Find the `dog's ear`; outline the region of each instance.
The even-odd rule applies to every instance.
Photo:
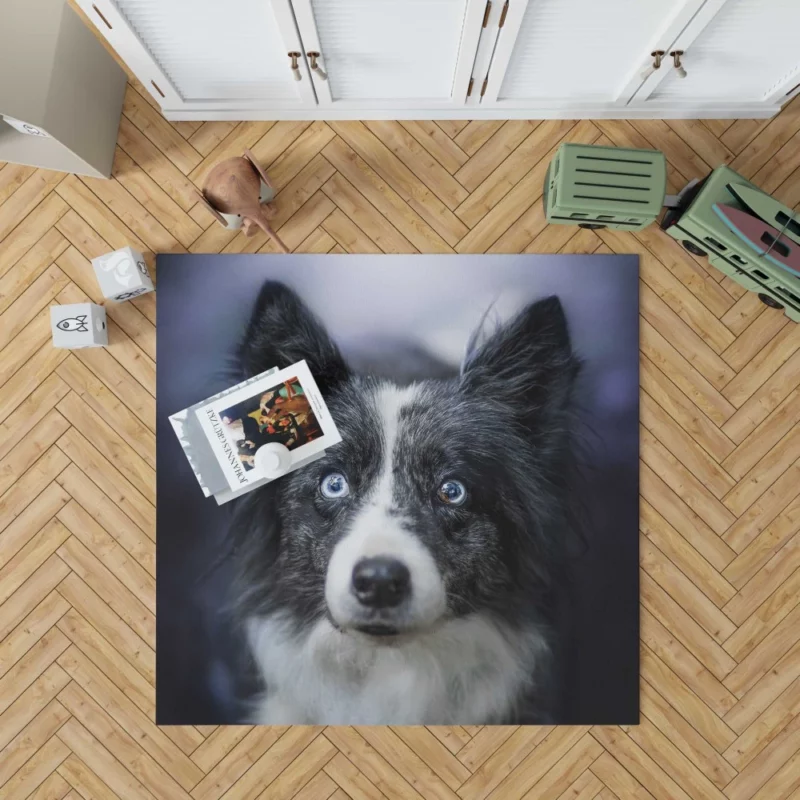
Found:
[[[465,391],[501,402],[511,408],[522,422],[530,427],[536,427],[533,420],[551,417],[567,409],[580,362],[573,354],[566,317],[558,297],[552,296],[531,304],[510,321],[492,331],[487,329],[486,319],[479,331],[473,336],[462,368],[461,387]]]
[[[282,368],[304,359],[322,392],[330,391],[337,384],[347,378],[348,370],[342,355],[317,317],[308,309],[295,292],[282,283],[269,281],[263,285],[258,298],[240,350],[241,363],[249,377],[274,367]]]

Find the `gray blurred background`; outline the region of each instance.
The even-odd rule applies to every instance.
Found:
[[[158,491],[157,588],[157,717],[159,724],[216,724],[241,721],[241,700],[252,689],[239,639],[222,610],[227,579],[224,535],[232,509],[204,497],[167,420],[169,415],[242,379],[232,356],[264,280],[280,280],[293,288],[322,320],[352,366],[402,380],[447,374],[458,369],[468,337],[485,313],[500,322],[535,299],[556,293],[565,307],[575,351],[584,362],[579,391],[585,486],[579,499],[588,522],[585,547],[577,551],[571,565],[570,611],[564,621],[565,661],[559,688],[562,698],[559,722],[589,724],[638,723],[638,256],[444,255],[163,255],[158,257],[157,424]]]

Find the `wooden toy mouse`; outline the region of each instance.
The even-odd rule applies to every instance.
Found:
[[[242,228],[246,236],[252,236],[259,227],[271,237],[282,252],[289,253],[288,249],[268,222],[276,213],[275,207],[269,204],[274,196],[274,190],[266,174],[248,149],[243,156],[226,159],[215,166],[208,175],[200,198],[211,213],[225,228],[232,229]]]

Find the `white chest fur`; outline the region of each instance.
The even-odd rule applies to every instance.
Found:
[[[535,663],[546,652],[546,644],[535,628],[523,635],[509,633],[485,615],[477,614],[444,623],[434,631],[384,645],[360,634],[340,632],[324,619],[300,634],[291,629],[285,616],[278,614],[264,618],[253,618],[247,623],[250,645],[268,690],[254,710],[253,721],[262,724],[478,724],[502,721],[507,718],[525,688],[530,685]]]

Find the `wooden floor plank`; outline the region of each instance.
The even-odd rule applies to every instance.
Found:
[[[748,179],[752,178],[760,168],[772,158],[797,131],[800,114],[800,104],[796,98],[787,105],[783,113],[763,124],[752,126],[760,131],[745,146],[738,150],[736,158],[730,163],[731,167]]]
[[[32,795],[49,777],[55,770],[69,755],[71,751],[61,740],[54,736],[41,746],[13,777],[5,784],[4,791],[11,797],[27,797]]]
[[[447,171],[453,174],[470,158],[450,137],[449,138],[435,122],[425,120],[419,121],[406,120],[400,123]]]
[[[556,143],[576,126],[572,121],[545,121],[540,124],[524,138],[518,147],[495,168],[490,170],[456,211],[457,215],[472,228],[505,197],[508,192],[522,180],[532,167],[546,157]]]
[[[379,253],[384,252],[369,238],[370,237],[343,212],[338,209],[327,217],[323,225],[325,230],[346,252],[355,253]]]
[[[103,528],[131,554],[147,572],[155,576],[155,549],[151,531],[144,532],[114,503],[73,463],[58,476],[57,481],[87,512]]]
[[[681,678],[644,645],[641,651],[641,673],[645,680],[652,685],[657,687],[667,702],[717,751],[723,750],[735,740],[736,734],[706,703],[695,694]]]
[[[700,733],[679,714],[648,682],[643,681],[641,694],[642,714],[653,726],[642,726],[641,732],[634,726],[625,727],[625,732],[656,760],[660,760],[658,754],[663,750],[669,754],[665,759],[674,764],[678,762],[679,766],[674,771],[679,781],[683,777],[682,787],[689,792],[692,785],[700,785],[707,796],[714,796],[714,792],[705,782],[709,781],[718,789],[722,789],[736,776],[736,770],[703,737]],[[686,757],[685,761],[675,756],[676,749]]]
[[[94,625],[117,650],[121,655],[125,656],[150,683],[155,681],[155,629],[154,616],[127,591],[122,583],[98,568],[96,560],[89,551],[71,539],[58,555],[73,571],[58,586],[58,593]],[[91,582],[91,587],[82,578]]]
[[[60,546],[69,536],[69,532],[57,519],[50,519],[3,567],[0,571],[0,579],[4,585],[0,593],[0,601],[4,601],[35,572]],[[11,527],[6,531],[6,535],[11,535],[12,531]]]
[[[346,179],[339,175],[336,175],[323,185],[322,190],[328,197],[333,198],[341,211],[353,221],[376,246],[384,252],[393,253],[416,253],[416,248],[379,213]]]
[[[26,762],[32,766],[37,763],[36,757],[37,751],[46,746],[58,730],[69,718],[69,713],[57,700],[52,700],[39,714],[34,717],[4,749],[0,755],[0,785],[5,784],[4,790],[10,798],[13,784],[6,782],[18,769],[24,769]],[[66,794],[67,786],[62,795]]]
[[[800,700],[800,679],[798,679],[768,708],[761,714],[756,722],[747,727],[741,735],[724,753],[726,760],[738,770],[742,770],[794,719],[798,712],[798,704]]]
[[[35,167],[25,165],[13,164],[5,164],[0,170],[0,204],[4,203],[35,171]]]
[[[724,607],[725,613],[740,626],[752,616],[763,602],[767,600],[772,591],[779,591],[781,586],[794,572],[800,565],[800,540],[799,536],[793,536],[788,543],[778,550],[775,554],[753,577]]]
[[[171,775],[154,759],[145,753],[134,739],[113,719],[82,689],[73,681],[59,695],[59,701],[86,729],[94,737],[136,778],[158,798],[162,797],[166,800],[189,800],[189,795],[179,786]]]
[[[284,151],[267,166],[270,179],[276,189],[280,190],[285,186],[319,153],[335,138],[335,134],[325,122],[317,121],[308,126]]]
[[[429,188],[452,210],[468,196],[467,190],[435,159],[397,122],[382,120],[365,122],[366,127],[377,137]]]
[[[632,120],[631,125],[651,142],[652,146],[664,152],[667,159],[686,179],[701,178],[708,174],[712,168],[701,156],[699,152],[691,147],[663,120]]]
[[[190,179],[185,175],[167,158],[162,155],[160,151],[133,122],[123,115],[121,119],[118,134],[118,147],[123,151],[169,196],[185,211],[189,211],[198,201],[197,189]]]
[[[488,141],[504,124],[502,120],[494,120],[490,121],[469,121],[457,135],[453,137],[455,142],[470,156],[474,155],[486,141]]]
[[[425,220],[452,247],[466,232],[465,226],[439,198],[424,186],[414,174],[384,145],[361,123],[330,123],[333,130]]]
[[[642,497],[640,508],[640,525],[642,533],[650,539],[667,557],[669,561],[677,567],[692,581],[692,585],[704,593],[717,607],[721,607],[736,594],[736,589],[681,535]]]
[[[715,640],[702,625],[698,624],[688,612],[681,607],[677,600],[651,577],[647,571],[643,570],[641,576],[642,605],[665,626],[672,618],[681,619],[681,628],[675,637],[706,666],[713,675],[721,681],[738,665]]]
[[[19,188],[0,208],[0,241],[6,238],[13,229],[29,215],[51,192],[64,178],[64,174],[41,169],[35,171]]]
[[[608,727],[595,727],[592,731],[592,736],[604,747],[606,752],[616,758],[630,773],[637,780],[657,798],[668,797],[678,800],[689,800],[690,797],[664,769],[630,737],[625,734],[621,729]],[[711,790],[710,797],[722,797],[722,793]],[[662,750],[661,756],[666,755]],[[642,727],[646,730],[645,723]]]
[[[331,199],[322,191],[317,191],[305,202],[289,220],[280,227],[279,235],[289,250],[294,252],[337,208]],[[270,238],[258,252],[277,252],[277,244]]]
[[[69,604],[59,595],[55,592],[51,592],[38,604],[0,644],[0,677],[6,673],[51,627],[57,623],[62,616],[70,610]]]
[[[640,378],[642,390],[665,410],[687,434],[729,472],[724,460],[736,449],[734,444],[657,366],[643,355],[640,360]]]
[[[723,645],[727,651],[740,662],[745,658],[780,624],[793,612],[796,606],[800,587],[800,574],[796,571],[745,621]]]
[[[4,275],[11,268],[40,240],[63,215],[69,211],[69,207],[56,193],[50,193],[45,198],[34,210],[23,219],[17,227],[1,240],[0,255],[0,275]]]
[[[482,217],[461,240],[456,247],[457,252],[484,252],[542,195],[543,181],[550,158],[556,153],[554,146],[537,162],[535,167],[526,172],[523,170],[524,177],[519,181],[519,171],[513,179],[513,188],[503,193],[502,200],[482,214]],[[565,141],[591,143],[597,138],[599,132],[594,124],[584,120],[566,133]],[[544,125],[540,125],[530,136],[538,138]],[[466,211],[463,204],[459,209],[463,220]],[[485,204],[477,208],[479,213],[485,208]],[[503,165],[508,164],[510,157]]]
[[[667,124],[674,132],[678,134],[688,146],[703,158],[706,163],[715,167],[722,164],[726,164],[733,160],[735,153],[729,149],[719,137],[713,133],[699,120],[670,120]]]
[[[119,146],[116,151],[112,171],[113,176],[139,204],[148,208],[153,215],[184,247],[188,247],[202,232],[202,228],[142,169]]]
[[[540,199],[547,165],[562,140],[665,150],[669,192],[725,162],[793,207],[800,202],[800,98],[772,120],[244,121],[168,123],[142,83],[130,81],[110,182],[0,163],[0,797],[191,800],[392,798],[601,800],[713,798],[777,800],[800,792],[800,328],[652,226],[636,234],[548,225]],[[109,347],[71,352],[50,347],[49,304],[102,301],[90,259],[130,244],[153,264],[153,252],[276,252],[266,236],[225,231],[198,202],[197,190],[215,164],[247,149],[266,167],[277,189],[275,227],[296,252],[633,253],[641,258],[641,725],[618,728],[433,727],[413,728],[162,727],[153,725],[155,669],[155,294],[108,306]]]
[[[689,616],[715,640],[720,643],[728,639],[736,630],[735,626],[718,608],[709,598],[700,595],[700,591],[684,573],[658,548],[652,540],[643,537],[640,543],[640,558],[643,568],[659,586],[685,609],[689,609]]]
[[[154,796],[110,753],[106,747],[89,732],[73,715],[58,733],[59,738],[73,753],[64,763],[68,766],[59,773],[83,795],[88,791],[89,797],[129,797],[146,800],[154,800]]]
[[[452,252],[451,248],[434,229],[430,227],[420,215],[406,204],[400,194],[393,189],[353,150],[344,143],[341,139],[337,138],[324,149],[323,154],[330,163],[387,218],[392,220],[399,231],[421,252]]]
[[[525,120],[509,120],[468,159],[455,174],[456,179],[472,193],[485,180],[510,156],[514,153],[535,127],[538,123]]]
[[[203,776],[202,771],[144,714],[136,706],[92,661],[75,646],[71,645],[59,659],[59,665],[100,705],[106,709],[111,717],[138,742],[139,746],[163,766],[184,790],[189,791]]]
[[[452,140],[469,124],[469,120],[441,120],[435,122]]]
[[[260,760],[280,738],[286,728],[270,727],[257,727],[250,730],[244,738],[207,772],[201,782],[197,784],[191,793],[194,800],[216,800],[224,795],[248,770],[252,766]]]
[[[129,85],[125,95],[123,106],[123,112],[144,135],[187,176],[203,158],[145,99],[134,87]]]
[[[280,121],[275,123],[264,123],[270,127],[250,148],[251,152],[259,162],[264,164],[267,170],[271,171],[273,165],[285,158],[295,144],[302,140],[303,135],[312,127],[312,123],[305,121]]]
[[[0,313],[4,312],[42,273],[61,254],[68,244],[64,237],[55,229],[51,228],[0,280]]]
[[[188,138],[189,143],[200,153],[204,156],[208,155],[231,131],[237,123],[229,121],[209,121],[201,124],[199,128],[192,133]]]
[[[102,447],[101,454],[115,465],[121,474],[142,494],[153,504],[155,498],[153,465],[141,456],[141,452],[148,453],[151,442],[147,440],[139,447],[140,453],[135,452],[127,445],[127,433],[122,425],[114,427],[104,421],[102,413],[81,401],[82,397],[72,391],[58,405],[59,412],[87,438],[100,431],[96,441]],[[128,421],[136,419],[131,416]]]

